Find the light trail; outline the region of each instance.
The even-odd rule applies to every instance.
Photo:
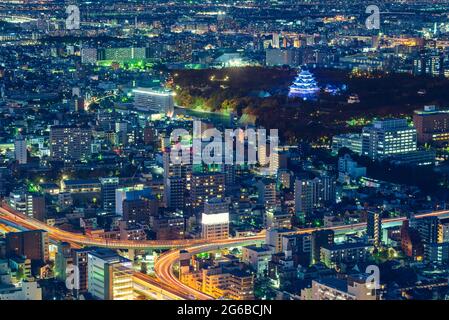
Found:
[[[179,250],[172,250],[161,255],[157,260],[155,266],[155,272],[158,278],[165,283],[170,284],[170,286],[179,288],[179,292],[181,292],[197,299],[209,300],[213,298],[182,283],[174,273],[174,265],[179,262]],[[240,239],[240,243],[238,240],[228,239],[230,240],[223,240],[220,245],[214,244],[199,245],[182,249],[186,250],[192,255],[215,250],[219,247],[229,247],[244,243],[245,240]],[[295,231],[294,234],[305,234],[320,230],[329,230],[340,231],[345,230],[350,231],[366,227],[366,223],[359,223],[348,225],[323,228],[308,228]],[[415,215],[415,218],[422,218],[436,216],[447,215],[449,214],[449,210],[443,210],[428,213],[424,213]],[[389,223],[400,222],[406,220],[406,217],[399,217],[397,218],[386,219],[381,223]],[[247,241],[262,240],[263,236],[259,235],[246,239]]]
[[[187,250],[191,254],[197,254],[203,252],[211,251],[234,246],[242,246],[264,241],[266,234],[265,229],[260,233],[253,236],[205,242],[207,241],[200,239],[172,240],[151,240],[141,241],[119,240],[105,240],[62,230],[21,214],[8,207],[3,202],[3,206],[0,210],[0,220],[8,221],[31,230],[41,229],[47,231],[50,237],[55,240],[68,242],[78,246],[92,246],[107,247],[113,249],[171,249],[176,248],[176,250],[171,250],[163,254],[156,260],[155,269],[157,280],[153,280],[142,274],[134,277],[139,281],[143,281],[160,288],[182,299],[195,299],[208,300],[213,298],[188,286],[178,279],[174,272],[174,266],[179,260],[179,249]],[[366,227],[366,223],[357,223],[354,224],[330,227],[321,227],[293,230],[291,234],[305,234],[320,230],[348,231],[360,229]],[[416,214],[414,218],[421,218],[435,216],[449,215],[449,210],[443,210],[426,213]],[[384,219],[382,223],[392,223],[404,221],[407,217],[397,217],[399,218]]]

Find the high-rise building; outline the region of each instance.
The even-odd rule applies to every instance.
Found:
[[[23,192],[19,191],[17,192],[11,192],[8,198],[8,203],[10,207],[32,218],[36,219],[40,221],[45,221],[46,213],[45,197],[38,193]]]
[[[423,244],[421,240],[420,233],[414,228],[410,226],[410,220],[405,220],[402,225],[401,230],[401,247],[406,256],[413,258],[417,260],[422,260],[424,255],[424,248]]]
[[[277,196],[276,181],[272,179],[262,179],[264,180],[260,180],[257,184],[258,192],[258,203],[262,205],[267,209],[273,208],[276,207],[277,203]]]
[[[111,213],[115,212],[116,203],[115,194],[117,187],[118,189],[119,182],[119,178],[112,177],[110,178],[100,178],[101,188],[101,193],[103,205],[103,208],[106,212]]]
[[[25,256],[33,262],[35,261],[41,263],[48,261],[49,257],[49,241],[47,232],[42,230],[29,230],[31,231],[15,232],[11,232],[6,234],[6,256]]]
[[[314,195],[313,197],[314,191],[313,182],[310,180],[301,179],[296,179],[294,186],[295,208],[295,213],[300,213],[306,215],[312,213],[314,206]]]
[[[96,48],[82,48],[81,51],[81,60],[82,64],[94,64],[97,62],[98,58],[98,53]]]
[[[133,90],[134,96],[135,94],[134,103],[135,107],[140,110],[153,111],[161,113],[171,117],[174,112],[174,94],[171,90],[159,88],[138,88]]]
[[[143,185],[139,184],[132,187],[119,188],[115,190],[115,213],[123,217],[123,204],[125,200],[136,200],[142,197],[152,198],[152,189]]]
[[[296,234],[294,235],[287,235],[282,237],[282,249],[284,253],[286,259],[292,258],[295,268],[299,265],[304,267],[308,267],[311,261],[311,234]]]
[[[418,142],[422,144],[429,143],[434,143],[438,145],[443,145],[449,143],[449,110],[439,110],[436,106],[433,105],[429,106],[424,106],[424,110],[415,110],[413,117],[413,121],[417,131],[417,138]]]
[[[276,175],[280,169],[285,169],[287,168],[288,160],[288,153],[285,151],[276,150],[278,151],[274,152],[270,155],[269,164],[269,169],[268,171],[270,175]]]
[[[416,228],[420,235],[422,241],[424,245],[425,244],[437,243],[438,241],[439,225],[439,218],[434,216],[432,217],[427,217],[419,219],[416,220]]]
[[[164,240],[183,239],[185,236],[185,221],[184,217],[173,215],[166,215],[162,216],[150,216],[150,223],[151,231],[154,232],[157,240]]]
[[[425,64],[425,73],[432,76],[437,77],[442,76],[444,73],[444,55],[439,52],[432,52],[426,57]]]
[[[220,198],[214,198],[207,201],[204,205],[204,211],[202,215],[201,223],[202,227],[202,238],[209,240],[214,240],[227,239],[229,236],[229,203]]]
[[[110,249],[96,249],[88,252],[88,292],[97,299],[106,300],[133,300],[133,282],[132,275],[133,273],[131,261],[120,256]]]
[[[27,142],[25,138],[21,135],[20,135],[15,139],[14,143],[14,147],[15,159],[19,164],[26,164],[27,162]]]
[[[363,154],[362,153],[362,138],[361,134],[342,134],[340,135],[336,135],[332,137],[332,153],[337,154],[340,149],[342,148],[346,148],[359,155]]]
[[[367,217],[367,232],[368,238],[373,240],[374,241],[374,245],[376,248],[380,246],[381,242],[382,232],[382,222],[381,213],[379,212],[375,212],[369,211]]]
[[[74,266],[77,270],[78,276],[74,278],[77,282],[74,286],[78,294],[82,294],[88,292],[88,254],[91,249],[89,248],[83,248],[81,249],[72,249],[72,261]]]
[[[180,209],[184,208],[185,204],[185,195],[184,197],[185,189],[185,180],[181,177],[173,176],[166,179],[165,188],[165,192],[167,207],[175,209]]]
[[[417,150],[417,135],[416,130],[413,126],[409,126],[406,119],[391,119],[375,121],[372,125],[363,128],[362,137],[362,154],[374,160],[380,160],[384,158],[401,154],[413,152]]]
[[[438,217],[426,217],[421,219],[417,219],[416,224],[416,229],[420,236],[421,241],[424,247],[424,257],[427,261],[431,254],[429,250],[431,249],[433,244],[438,243],[440,237],[439,234],[441,229],[440,226],[440,222]]]
[[[182,160],[181,157],[179,163],[174,163],[171,158],[170,148],[165,148],[163,154],[164,182],[164,200],[167,207],[174,209],[183,209],[186,204],[186,195],[185,197],[186,190],[190,190],[192,170],[192,153],[182,154]]]
[[[295,54],[294,50],[290,49],[289,49],[270,48],[266,50],[266,65],[269,66],[282,66],[286,65],[291,66],[296,66],[297,64],[295,60]]]
[[[92,131],[89,127],[77,126],[53,126],[50,130],[50,154],[52,159],[66,162],[89,159],[91,152],[91,141]]]
[[[314,208],[322,206],[325,202],[335,202],[336,196],[336,180],[332,177],[326,176],[322,176],[312,179],[296,179],[294,187],[295,205],[295,212],[306,215],[312,213]]]
[[[143,130],[143,140],[145,145],[149,145],[155,143],[157,140],[157,136],[156,136],[154,128],[150,126],[146,126]]]
[[[318,230],[320,231],[316,231],[311,234],[311,263],[314,264],[320,262],[321,254],[321,248],[334,244],[334,231],[332,230]]]
[[[191,205],[194,210],[202,210],[204,205],[209,199],[218,198],[223,198],[225,190],[225,175],[221,173],[193,173],[190,193],[191,195]]]
[[[57,245],[57,251],[55,254],[55,275],[58,280],[65,282],[67,278],[67,271],[68,271],[67,267],[73,263],[70,244],[66,242],[59,242]]]
[[[279,33],[273,33],[272,36],[272,47],[275,48],[280,48],[280,37]]]
[[[158,202],[154,196],[150,195],[151,196],[143,196],[137,199],[123,200],[123,220],[132,223],[137,223],[147,225],[150,223],[150,218],[157,215],[158,211]]]

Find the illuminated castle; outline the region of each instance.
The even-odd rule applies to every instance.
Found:
[[[313,74],[305,70],[303,70],[298,73],[293,83],[290,87],[288,96],[294,98],[298,97],[304,100],[313,99],[320,90],[314,77]]]

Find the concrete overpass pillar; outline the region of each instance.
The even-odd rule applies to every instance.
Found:
[[[134,261],[135,255],[135,249],[128,249],[128,258],[132,261]]]

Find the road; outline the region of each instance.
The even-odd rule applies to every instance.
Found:
[[[65,231],[28,217],[9,208],[4,203],[2,208],[0,208],[0,220],[8,221],[31,230],[41,229],[47,231],[51,239],[72,243],[76,246],[93,246],[106,247],[114,249],[174,249],[163,254],[156,260],[155,271],[158,282],[152,282],[151,285],[158,286],[171,294],[177,295],[180,298],[209,300],[211,297],[203,293],[193,289],[181,283],[174,273],[174,265],[179,261],[179,249],[188,250],[191,254],[195,254],[235,246],[248,245],[257,242],[263,242],[265,239],[265,231],[253,236],[214,241],[207,241],[200,239],[188,240],[150,240],[144,241],[114,240],[114,241],[95,238],[81,234]],[[326,228],[322,227],[301,229],[294,231],[295,234],[302,234],[320,230],[348,231],[362,229],[366,227],[366,223],[357,223],[355,224],[331,227]],[[449,210],[428,212],[415,215],[416,218],[449,215]],[[404,221],[406,217],[399,217],[397,218],[385,219],[382,223],[392,223]],[[140,282],[146,279],[140,278]]]
[[[204,239],[171,240],[150,240],[142,241],[120,240],[107,240],[88,236],[81,234],[62,230],[58,228],[50,226],[42,222],[14,211],[14,210],[3,205],[0,209],[0,220],[8,221],[14,224],[22,226],[30,230],[44,230],[48,232],[50,237],[54,238],[56,240],[88,246],[106,247],[116,249],[166,249],[186,247],[205,243]]]
[[[197,299],[210,300],[212,297],[200,292],[183,284],[174,273],[174,267],[179,261],[179,250],[171,250],[158,257],[155,266],[155,272],[158,278],[159,279],[172,287],[176,287],[184,294]],[[233,241],[231,239],[222,241],[219,245],[215,244],[198,245],[182,249],[189,251],[192,255],[204,252],[216,250],[220,247],[224,248],[227,247],[236,246],[245,242],[240,239]],[[325,229],[337,231],[349,231],[366,228],[366,223],[359,223],[355,224],[325,228],[312,228],[302,229],[295,232],[297,234],[311,233],[311,232]],[[421,218],[435,216],[449,215],[449,210],[444,210],[427,213],[424,213],[415,215],[416,218]],[[399,217],[397,218],[385,219],[382,224],[400,222],[406,220],[406,217]],[[263,240],[264,236],[258,235],[251,238],[247,238],[248,241]]]

